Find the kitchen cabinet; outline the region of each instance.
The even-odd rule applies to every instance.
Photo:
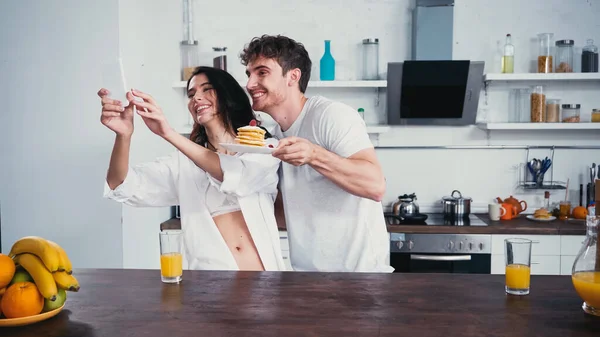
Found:
[[[573,236],[569,235],[492,235],[492,246],[491,269],[492,274],[505,274],[504,239],[518,237],[532,240],[531,275],[570,275],[572,266],[576,256],[586,236],[580,235]]]

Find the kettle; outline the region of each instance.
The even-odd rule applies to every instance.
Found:
[[[392,211],[394,215],[401,216],[411,215],[415,214],[419,214],[419,207],[417,201],[416,203],[417,198],[415,193],[408,195],[406,194],[399,196],[397,201],[393,204]]]

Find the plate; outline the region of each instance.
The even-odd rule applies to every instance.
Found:
[[[278,142],[275,138],[270,138],[265,141],[265,146],[262,147],[231,143],[218,143],[228,150],[235,152],[242,153],[253,153],[266,154],[270,154],[274,151],[277,146]],[[272,145],[272,148],[268,147],[268,145]]]
[[[551,216],[548,218],[547,219],[535,218],[534,215],[527,215],[527,219],[534,221],[543,222],[548,222],[556,220],[556,217],[552,216]]]
[[[9,319],[7,318],[0,318],[0,327],[14,327],[28,325],[36,323],[53,317],[60,313],[64,307],[64,303],[62,306],[54,310],[36,315],[18,318],[13,318]]]

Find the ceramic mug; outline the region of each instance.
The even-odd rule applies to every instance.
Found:
[[[495,203],[489,203],[488,208],[489,216],[492,221],[499,221],[501,217],[505,215],[507,211],[501,204]]]

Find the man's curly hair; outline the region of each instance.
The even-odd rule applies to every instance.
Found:
[[[283,76],[290,70],[297,68],[301,70],[301,76],[299,82],[299,88],[302,93],[305,92],[309,81],[312,63],[304,45],[290,38],[279,35],[275,36],[267,35],[253,38],[249,44],[248,43],[240,54],[241,61],[244,66],[260,57],[275,59],[282,68]]]

